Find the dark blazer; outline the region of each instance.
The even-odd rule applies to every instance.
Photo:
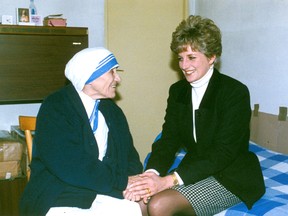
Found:
[[[187,149],[187,153],[176,170],[186,185],[195,183],[208,177],[213,176],[223,185],[229,190],[240,198],[249,208],[264,194],[265,190],[263,178],[258,159],[254,153],[248,151],[250,131],[249,126],[251,115],[250,98],[248,88],[238,81],[220,73],[215,68],[214,71],[200,105],[198,110],[195,113],[195,119],[197,139],[197,144],[193,136],[191,85],[184,79],[174,84],[170,87],[165,119],[163,126],[161,139],[156,142],[152,145],[152,153],[147,165],[146,169],[155,168],[161,175],[165,175],[174,160],[175,152],[182,146]]]
[[[126,187],[128,182],[128,176],[137,174],[142,172],[142,165],[140,161],[139,156],[134,147],[127,121],[121,109],[111,99],[103,99],[100,103],[99,109],[104,116],[109,130],[107,152],[102,162],[98,160],[98,147],[88,119],[87,114],[80,98],[74,87],[70,84],[62,89],[46,98],[40,108],[37,118],[37,126],[33,143],[33,158],[31,166],[31,177],[22,197],[20,204],[21,215],[45,215],[51,206],[71,206],[83,208],[89,208],[98,193],[123,199],[122,192]]]

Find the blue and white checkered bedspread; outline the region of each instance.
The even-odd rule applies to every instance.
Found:
[[[263,174],[266,187],[266,192],[263,197],[254,204],[252,209],[248,210],[246,206],[242,203],[241,203],[230,208],[215,215],[216,216],[288,216],[288,155],[281,154],[267,149],[260,146],[250,141],[249,149],[253,152],[258,156],[261,166]],[[170,169],[170,171],[176,168],[184,157],[185,153],[183,150],[178,153],[173,165]],[[150,155],[149,153],[144,162],[144,166],[145,166]]]
[[[250,142],[250,151],[254,152],[258,156],[262,169],[266,187],[266,192],[262,198],[256,202],[251,210],[248,210],[246,206],[242,203],[228,209],[216,215],[219,216],[281,216],[288,216],[288,155],[281,154],[264,148],[259,146],[252,142]]]

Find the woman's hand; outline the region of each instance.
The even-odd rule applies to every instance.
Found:
[[[173,180],[172,176],[168,175],[169,176],[161,177],[159,176],[153,172],[146,172],[144,173],[139,175],[139,178],[133,180],[135,180],[133,183],[129,184],[126,190],[127,191],[138,197],[140,196],[144,201],[145,202],[147,202],[150,197],[159,192],[169,188],[169,187],[173,186]]]
[[[132,176],[130,176],[128,178],[128,182],[127,189],[129,186],[130,185],[135,182],[141,179],[140,174]]]
[[[123,192],[123,197],[128,200],[136,202],[140,201],[142,199],[140,195],[134,194],[133,192],[126,190],[124,191]]]
[[[134,176],[129,176],[128,179],[128,184],[126,188],[123,192],[123,197],[128,200],[132,201],[136,201],[137,202],[141,200],[141,196],[133,193],[133,191],[130,191],[126,189],[129,188],[131,184],[132,184],[139,180],[141,177],[138,176],[140,175],[136,175]]]

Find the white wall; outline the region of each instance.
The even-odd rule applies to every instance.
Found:
[[[223,54],[221,60],[221,72],[236,78],[245,83],[250,88],[252,109],[255,103],[260,103],[260,111],[269,113],[278,114],[278,106],[288,106],[288,24],[288,0],[194,0],[190,0],[193,4],[190,12],[213,19],[216,23],[221,28],[223,36]]]
[[[44,17],[51,14],[63,14],[63,18],[67,18],[67,25],[72,27],[89,27],[89,47],[98,46],[104,46],[104,0],[87,0],[83,1],[75,0],[50,0],[46,1],[38,0],[34,0],[36,6],[38,10],[38,14]],[[14,105],[0,105],[0,130],[10,130],[10,125],[18,125],[18,115],[37,115],[38,109],[39,111],[40,104],[16,104]],[[7,0],[1,0],[0,5],[0,15],[13,15],[15,23],[16,8],[22,7],[27,8],[29,7],[29,0],[19,0],[15,1]]]

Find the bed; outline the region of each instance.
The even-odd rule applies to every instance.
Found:
[[[241,203],[215,215],[220,216],[253,216],[257,215],[258,216],[262,215],[269,216],[288,216],[288,155],[279,153],[260,146],[251,141],[249,147],[251,151],[255,153],[258,157],[262,170],[264,178],[266,188],[266,192],[261,199],[256,202],[251,210],[248,210],[246,206],[242,203]]]
[[[263,215],[268,216],[288,216],[288,155],[279,153],[268,149],[250,141],[249,147],[250,151],[254,152],[257,156],[260,162],[262,170],[266,188],[266,192],[262,198],[256,202],[251,210],[248,210],[246,206],[242,203],[241,203],[226,210],[215,215],[218,216],[261,216]],[[179,164],[185,154],[184,150],[180,150],[177,154],[174,162],[169,171],[175,169]],[[146,165],[150,155],[149,153],[144,162],[144,166]]]
[[[279,116],[275,115],[259,112],[259,105],[255,105],[254,108],[253,114],[251,118],[251,134],[250,138],[249,149],[256,154],[260,162],[266,188],[266,192],[253,206],[249,211],[243,202],[217,214],[215,216],[288,216],[288,134],[288,121],[286,121],[287,115],[287,107],[279,107]],[[181,149],[176,155],[175,161],[169,171],[175,169],[186,153]],[[144,168],[147,163],[150,154],[148,154],[144,162]],[[160,135],[158,135],[157,140]]]

